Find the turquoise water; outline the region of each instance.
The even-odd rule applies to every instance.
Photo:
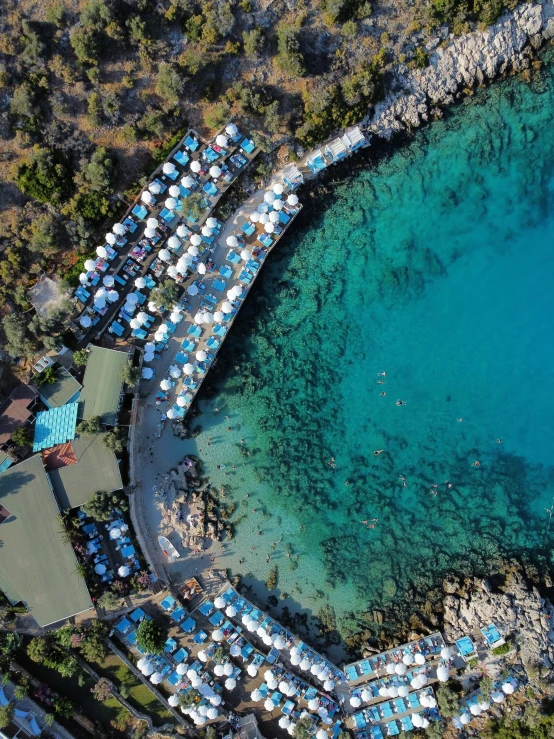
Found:
[[[368,613],[363,623],[372,627],[371,608],[384,609],[387,614],[407,612],[448,570],[485,573],[506,555],[549,548],[548,513],[554,494],[554,367],[554,292],[552,288],[554,235],[554,80],[549,67],[529,86],[518,80],[497,83],[415,137],[409,144],[375,168],[362,171],[318,198],[308,225],[294,231],[267,264],[222,351],[217,392],[201,401],[199,453],[214,484],[231,488],[226,499],[235,501],[236,536],[218,562],[260,589],[272,566],[278,565],[279,593],[290,595],[283,603],[317,612],[324,603],[334,606],[343,635],[357,623],[352,614]],[[377,517],[374,529],[361,523]]]

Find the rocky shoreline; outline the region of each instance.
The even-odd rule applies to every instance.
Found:
[[[442,42],[439,37],[430,41],[426,48],[431,54],[428,68],[411,72],[405,65],[400,65],[393,75],[388,93],[383,101],[376,105],[373,113],[362,122],[368,132],[388,140],[395,134],[416,128],[425,123],[443,106],[452,104],[463,91],[490,81],[511,71],[520,72],[531,67],[533,54],[543,43],[554,37],[554,0],[546,0],[542,3],[525,3],[484,31],[478,31]]]

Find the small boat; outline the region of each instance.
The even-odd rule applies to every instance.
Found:
[[[169,561],[174,561],[180,557],[179,553],[172,543],[170,542],[168,538],[161,536],[158,537],[158,542],[162,550]]]

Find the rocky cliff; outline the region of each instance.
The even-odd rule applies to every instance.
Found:
[[[428,46],[436,48],[431,54],[429,66],[425,69],[411,72],[401,66],[393,78],[389,93],[383,101],[376,106],[373,116],[364,122],[370,132],[388,139],[397,132],[416,127],[427,121],[432,108],[453,102],[455,94],[461,90],[494,78],[510,70],[522,70],[530,65],[530,50],[538,48],[545,41],[554,37],[554,0],[546,0],[541,3],[526,3],[488,29],[451,39],[438,48],[438,38]]]

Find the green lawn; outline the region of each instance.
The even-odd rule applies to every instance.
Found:
[[[129,689],[129,696],[127,700],[138,710],[149,714],[157,725],[174,721],[171,714],[158,700],[153,694],[131,671],[116,655],[109,653],[102,662],[90,662],[93,669],[101,675],[110,679],[118,688],[122,685],[126,685]]]

